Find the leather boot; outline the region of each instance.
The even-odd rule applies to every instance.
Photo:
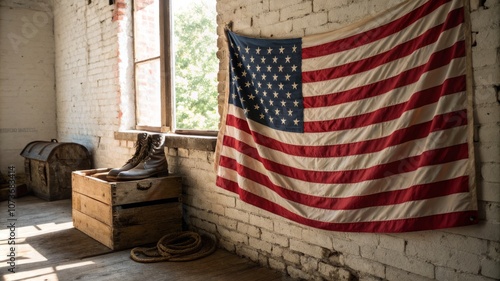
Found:
[[[166,156],[164,150],[164,136],[161,134],[154,134],[149,136],[150,144],[148,154],[139,164],[132,169],[118,173],[117,180],[135,180],[147,178],[153,176],[164,176],[168,175],[168,165],[166,160]]]
[[[137,135],[137,140],[135,144],[136,150],[132,157],[120,168],[116,168],[112,169],[108,172],[107,179],[113,181],[117,180],[117,177],[120,172],[126,171],[131,169],[138,165],[147,155],[149,150],[149,142],[147,133],[141,133]]]

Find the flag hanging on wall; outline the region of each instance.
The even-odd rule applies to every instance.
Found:
[[[369,19],[336,31],[293,39],[267,39],[246,37],[227,31],[230,65],[228,103],[217,149],[217,186],[238,194],[243,201],[304,225],[334,231],[365,232],[401,232],[445,228],[477,223],[470,98],[466,76],[466,45],[464,37],[464,9],[462,0],[410,0]]]

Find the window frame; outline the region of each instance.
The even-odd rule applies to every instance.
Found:
[[[217,136],[218,131],[214,130],[175,129],[175,106],[174,75],[175,63],[172,49],[172,34],[173,20],[171,10],[172,5],[170,0],[159,0],[160,48],[160,52],[159,56],[160,62],[160,81],[161,123],[161,127],[157,127],[140,125],[135,125],[136,130],[181,134],[190,135],[213,136]],[[134,76],[135,78],[136,65],[142,62],[156,58],[151,58],[141,61],[135,61],[135,44],[134,46]],[[133,32],[136,32],[134,24],[133,26]],[[134,77],[134,86],[137,83]],[[137,113],[137,102],[136,105],[136,115]]]

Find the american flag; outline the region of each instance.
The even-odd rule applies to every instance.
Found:
[[[385,12],[359,23],[332,32],[291,39],[266,39],[245,37],[227,30],[230,59],[229,95],[224,122],[217,148],[217,186],[238,194],[243,201],[302,224],[327,230],[358,232],[400,232],[453,227],[477,223],[472,137],[470,131],[472,120],[466,81],[466,49],[464,35],[464,9],[462,0],[410,0],[402,3]]]

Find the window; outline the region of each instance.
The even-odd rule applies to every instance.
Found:
[[[180,1],[136,0],[134,4],[134,48],[136,104],[136,128],[144,130],[183,133],[201,133],[216,134],[218,128],[219,118],[217,111],[217,82],[218,60],[216,56],[217,48],[216,17],[215,0],[186,0]]]

